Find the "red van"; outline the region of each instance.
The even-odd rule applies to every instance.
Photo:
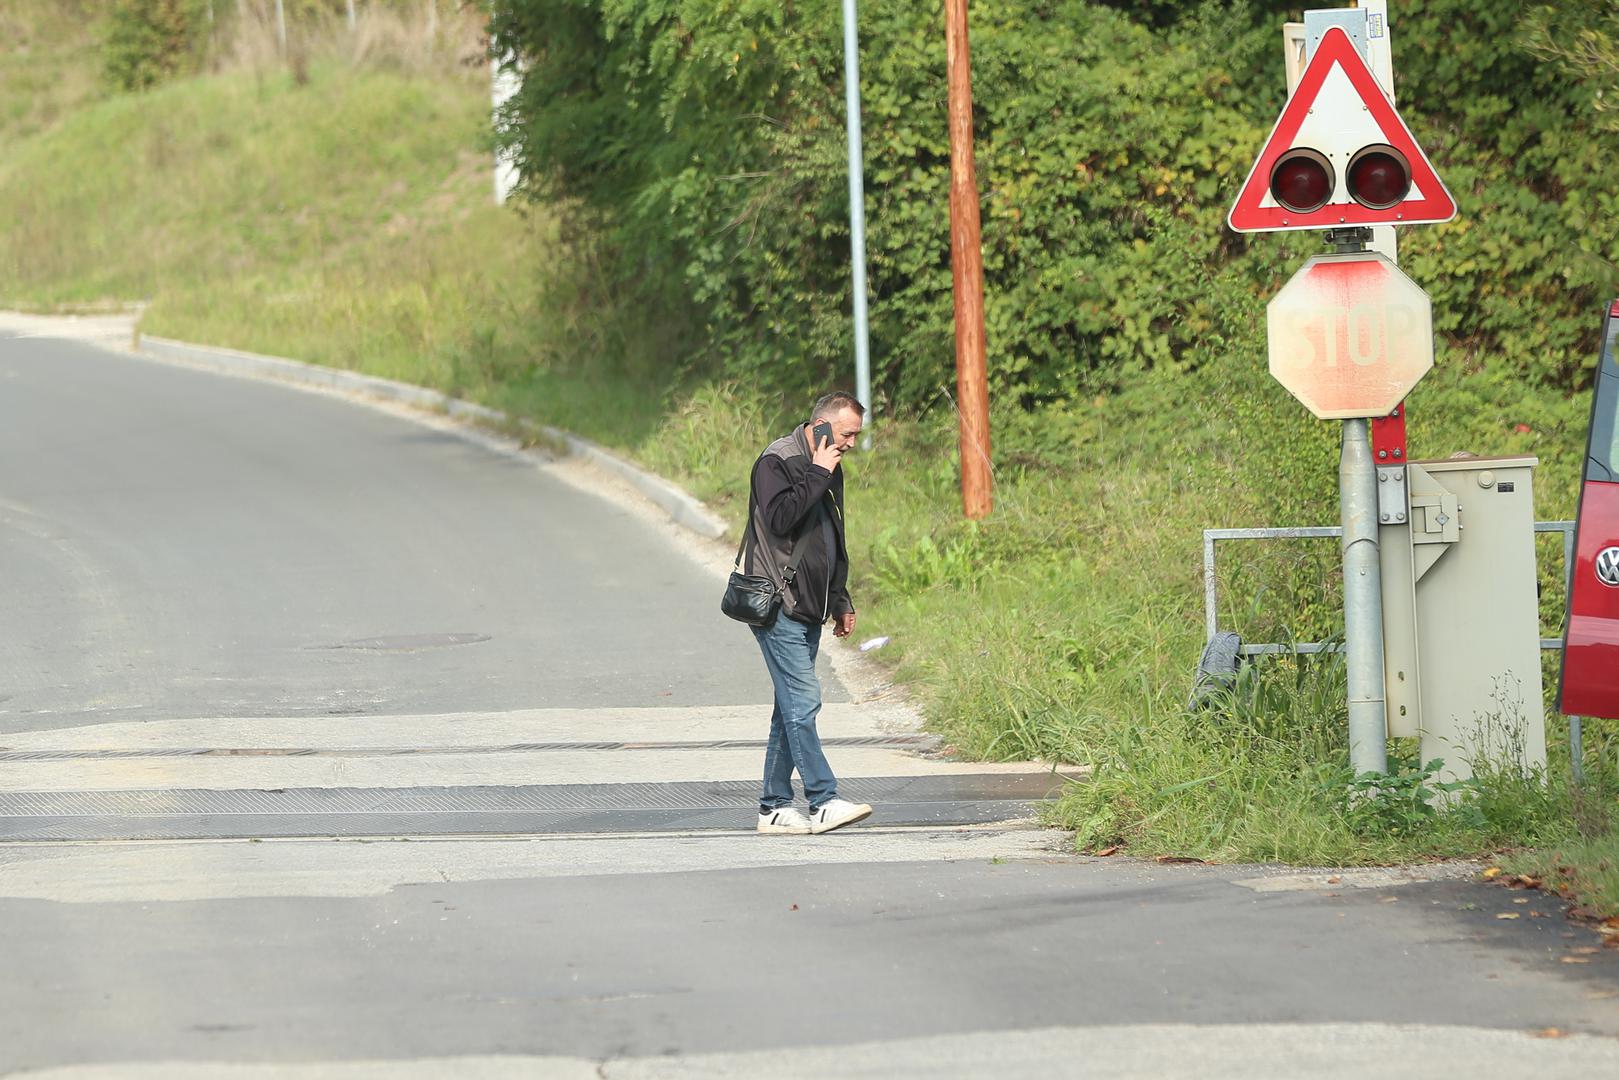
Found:
[[[1612,302],[1603,323],[1600,359],[1593,386],[1593,400],[1583,484],[1579,505],[1568,617],[1565,630],[1559,708],[1566,715],[1619,718],[1619,346],[1619,302]]]

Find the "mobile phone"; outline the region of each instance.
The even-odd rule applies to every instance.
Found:
[[[830,423],[824,420],[814,425],[812,432],[812,450],[818,448],[823,441],[830,445],[833,441],[833,430]]]

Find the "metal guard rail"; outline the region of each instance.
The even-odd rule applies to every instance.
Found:
[[[1318,527],[1203,529],[1205,613],[1206,641],[1212,641],[1218,631],[1217,606],[1216,542],[1231,540],[1340,538],[1343,530],[1339,526]],[[1305,654],[1342,650],[1342,643],[1320,642],[1242,644],[1240,654],[1247,656],[1284,653]],[[1561,532],[1563,536],[1563,570],[1566,583],[1572,566],[1575,522],[1570,521],[1535,522],[1535,533]],[[1562,647],[1562,639],[1541,637],[1541,650],[1556,650]]]
[[[1293,539],[1342,537],[1341,526],[1319,527],[1229,529],[1204,529],[1204,566],[1206,641],[1212,641],[1217,631],[1215,545],[1220,540]],[[1240,646],[1240,653],[1247,656],[1282,653],[1306,654],[1341,650],[1343,645],[1323,642],[1275,643],[1247,644]],[[1535,522],[1535,533],[1562,532],[1563,539],[1564,579],[1566,586],[1571,580],[1575,522],[1569,521]],[[1572,772],[1576,783],[1584,783],[1582,717],[1570,715],[1568,719]],[[1559,650],[1563,644],[1562,639],[1541,637],[1541,650]]]

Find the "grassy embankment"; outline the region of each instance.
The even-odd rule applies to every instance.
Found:
[[[96,69],[93,62],[95,45],[95,20],[85,18],[84,0],[10,0],[0,8],[0,146],[14,147],[18,141],[49,127],[94,98],[98,90]]]
[[[1429,814],[1411,771],[1382,800],[1346,802],[1341,668],[1330,661],[1282,661],[1254,670],[1224,707],[1192,714],[1183,706],[1202,641],[1201,527],[1325,523],[1335,518],[1335,430],[1309,419],[1262,371],[1262,302],[1234,284],[1209,281],[1246,332],[1206,344],[1190,373],[1147,374],[1121,392],[1038,413],[996,412],[997,513],[979,525],[959,521],[949,400],[920,414],[879,421],[875,452],[848,462],[862,636],[888,634],[898,676],[920,687],[933,723],[965,753],[994,758],[1040,756],[1095,763],[1098,776],[1053,810],[1089,847],[1123,842],[1131,852],[1340,865],[1450,855],[1568,839],[1574,832],[1562,721],[1551,721],[1552,765],[1546,786],[1495,774],[1460,813]],[[288,355],[430,385],[579,431],[613,445],[684,484],[735,520],[750,455],[798,412],[730,385],[635,368],[618,358],[649,351],[635,342],[545,212],[490,206],[484,83],[476,70],[405,71],[317,58],[304,85],[283,72],[227,71],[89,105],[14,143],[0,169],[0,299],[40,306],[147,300],[147,332]],[[1444,365],[1411,401],[1418,452],[1538,453],[1540,518],[1571,516],[1586,403],[1517,389]],[[1251,640],[1322,637],[1334,628],[1334,544],[1234,552],[1221,620]],[[1617,770],[1611,730],[1592,724],[1597,798],[1611,804]],[[1547,613],[1558,607],[1558,573],[1547,561]]]

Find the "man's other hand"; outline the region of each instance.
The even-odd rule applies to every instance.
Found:
[[[835,616],[833,629],[835,637],[849,637],[853,632],[856,621],[856,613],[850,612]]]

